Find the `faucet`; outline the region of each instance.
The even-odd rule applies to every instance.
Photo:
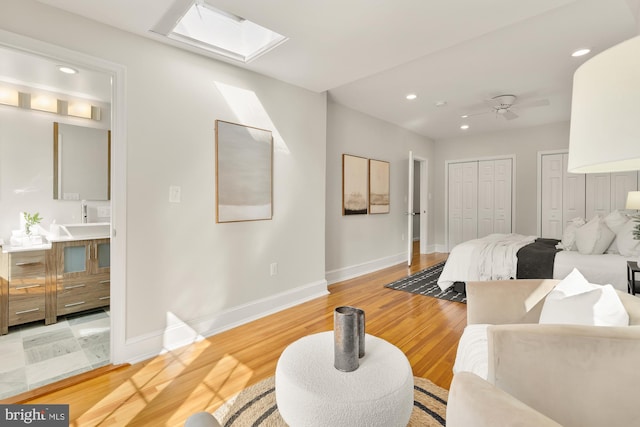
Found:
[[[87,204],[86,200],[82,200],[81,203],[81,223],[87,223],[88,216],[87,213]]]

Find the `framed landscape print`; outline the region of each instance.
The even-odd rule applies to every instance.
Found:
[[[367,198],[368,192],[367,186],[368,162],[366,158],[343,154],[343,204],[342,215],[349,215],[367,214],[368,210]]]
[[[390,180],[390,166],[389,162],[370,159],[369,162],[369,213],[374,214],[390,213],[390,200],[389,196]]]
[[[273,140],[271,131],[218,120],[216,122],[216,223],[228,222],[266,220],[271,220],[273,211],[272,200],[272,192]]]

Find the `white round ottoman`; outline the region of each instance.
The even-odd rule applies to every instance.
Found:
[[[291,344],[284,350],[277,363],[275,378],[275,392],[278,409],[285,422],[292,427],[362,426],[407,427],[413,408],[413,373],[407,358],[398,348],[384,340],[367,334],[365,341],[365,356],[361,358],[359,368],[351,372],[341,372],[334,367],[334,347],[333,330],[304,337]]]

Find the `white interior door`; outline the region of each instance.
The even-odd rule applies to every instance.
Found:
[[[409,151],[408,177],[407,206],[407,243],[408,241],[407,250],[407,265],[411,266],[413,254],[413,220],[414,212],[413,208],[414,178],[414,159],[412,151]]]

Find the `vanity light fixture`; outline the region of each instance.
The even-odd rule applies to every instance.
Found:
[[[79,101],[68,101],[67,113],[68,115],[78,117],[90,119],[92,118],[92,108],[91,104],[85,102]]]
[[[79,71],[76,69],[68,66],[60,65],[59,67],[58,65],[58,70],[66,74],[77,74]]]
[[[31,94],[30,107],[31,109],[36,110],[54,113],[58,113],[58,100],[52,96],[47,94]]]
[[[571,55],[573,57],[580,57],[590,53],[591,50],[588,48],[582,48],[574,51]]]
[[[0,104],[3,104],[13,106],[19,106],[19,92],[16,90],[11,88],[0,86]]]
[[[469,129],[470,126],[468,124],[464,124],[460,126],[461,131],[462,130],[465,130]]]
[[[406,99],[409,100],[415,100],[417,97],[417,95],[412,93],[407,95],[406,94]]]

